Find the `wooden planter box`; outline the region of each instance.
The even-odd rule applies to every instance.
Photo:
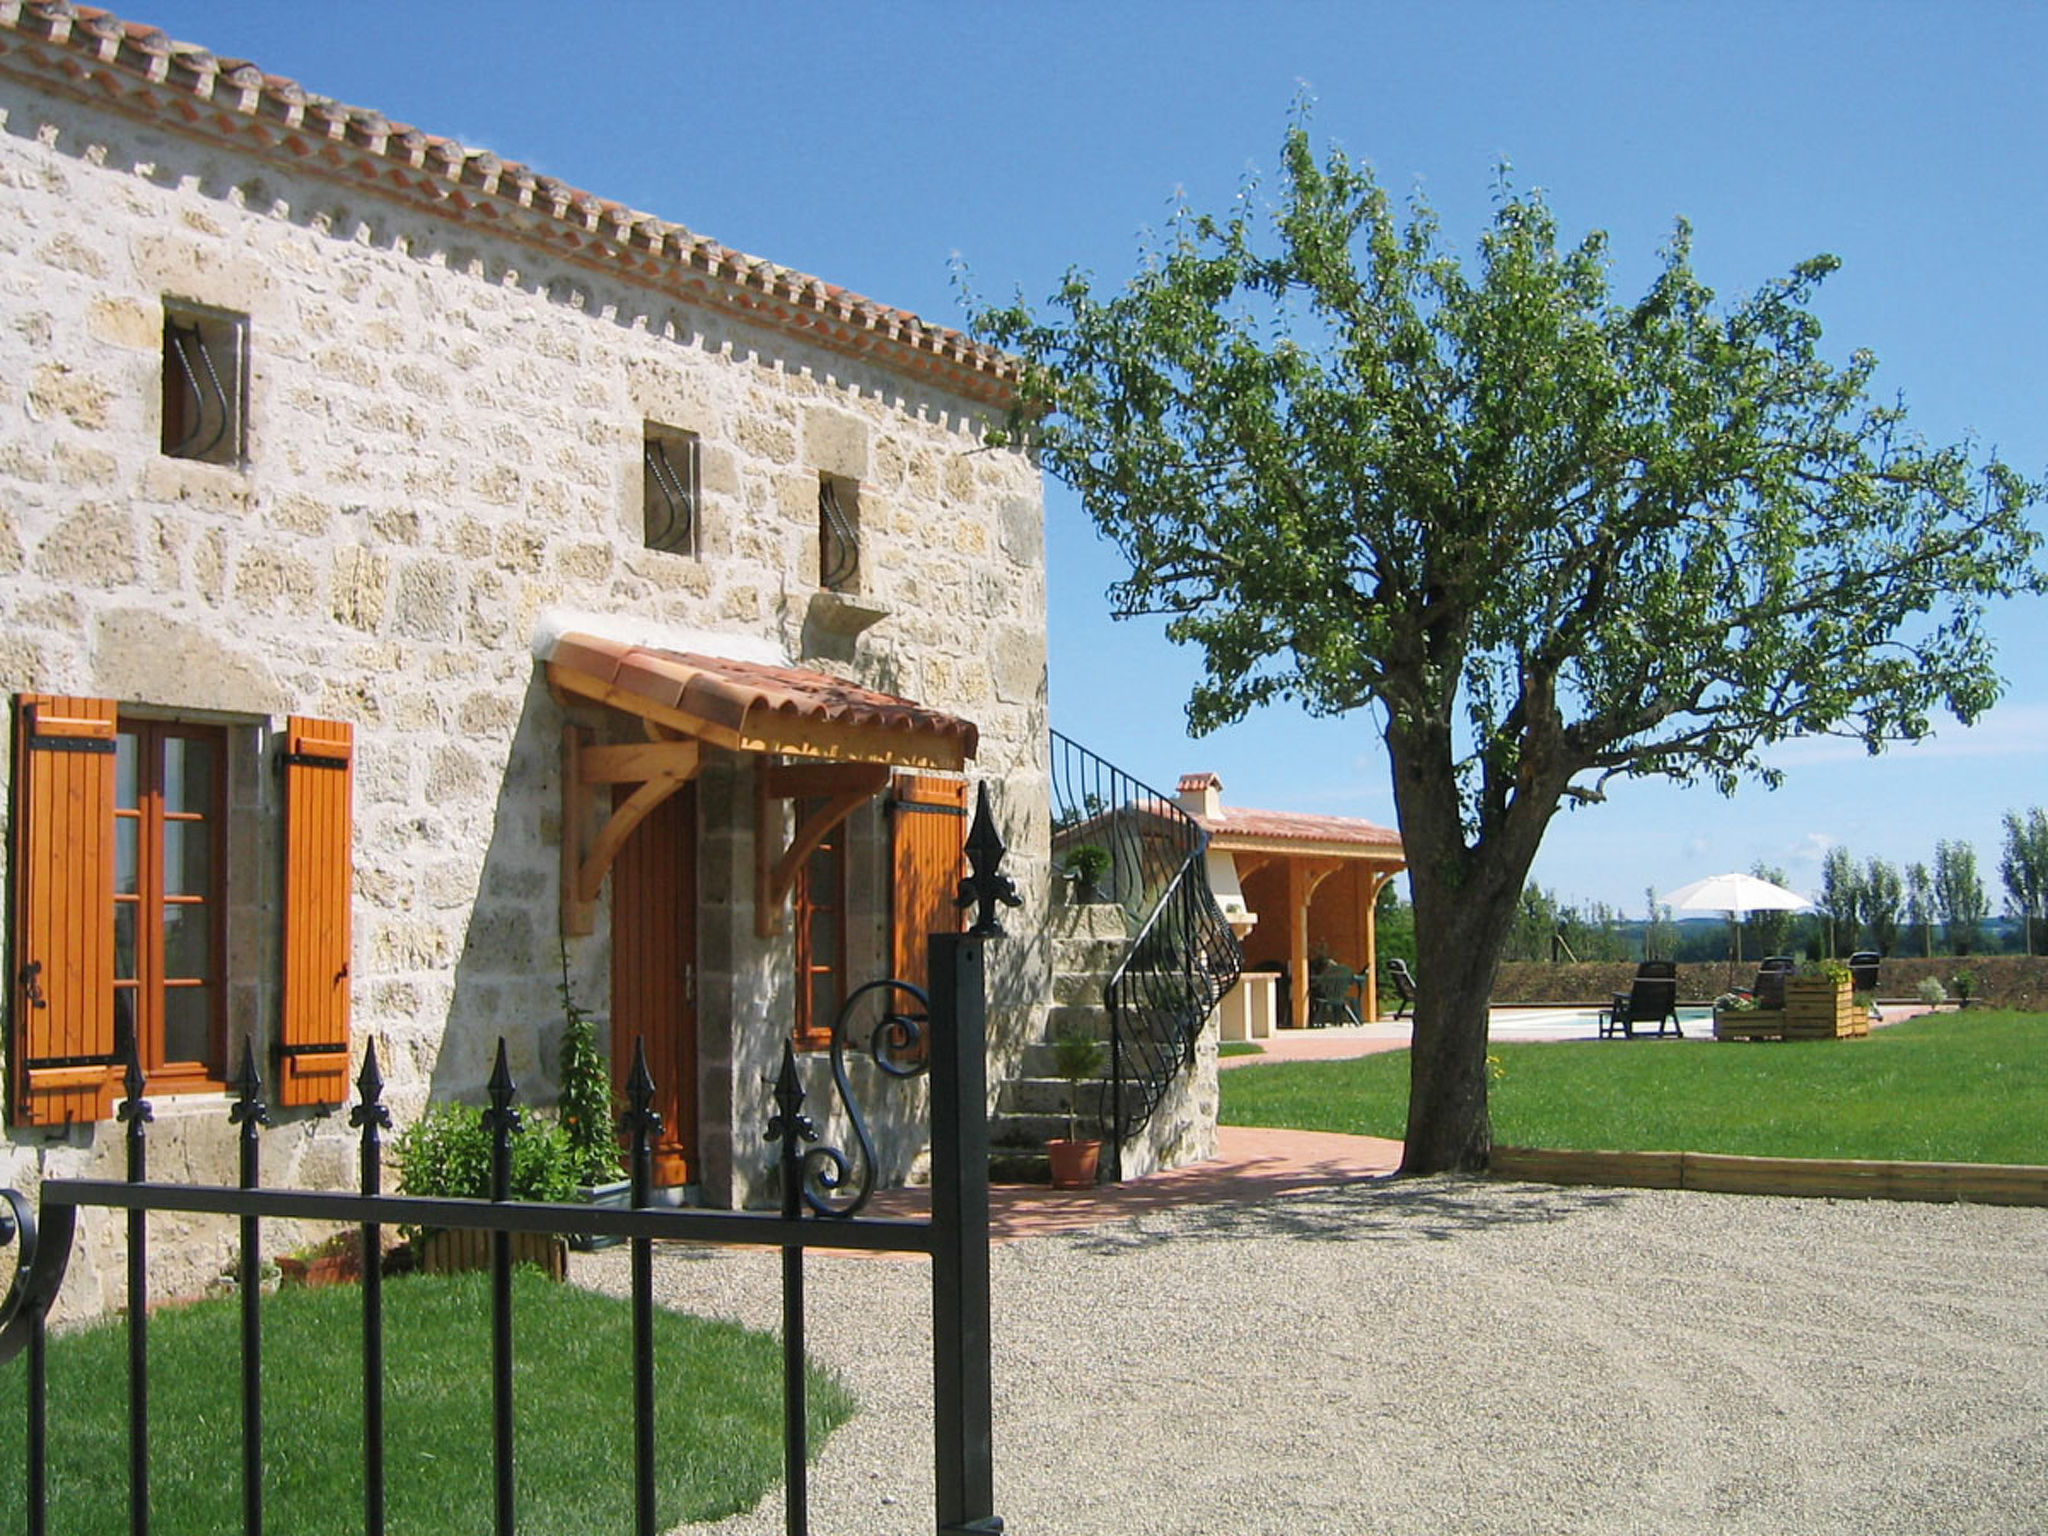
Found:
[[[1716,1012],[1714,1016],[1714,1039],[1719,1040],[1782,1040],[1786,1035],[1785,1012],[1778,1009],[1755,1009]]]
[[[424,1234],[419,1243],[420,1268],[427,1274],[446,1274],[488,1268],[491,1262],[492,1232],[467,1229],[443,1229]],[[551,1279],[559,1281],[566,1279],[567,1240],[557,1234],[517,1232],[511,1234],[511,1256],[514,1264],[525,1263],[539,1267]]]
[[[1869,1029],[1868,1010],[1856,1007],[1850,982],[1792,977],[1785,982],[1785,1039],[1835,1039],[1866,1035]]]

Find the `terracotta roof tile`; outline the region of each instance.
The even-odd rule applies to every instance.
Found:
[[[1216,839],[1248,838],[1382,847],[1398,854],[1402,846],[1398,831],[1362,819],[1303,813],[1267,811],[1225,806],[1215,815],[1194,818]]]
[[[620,273],[851,355],[870,356],[895,369],[936,376],[948,389],[985,402],[1008,404],[1019,379],[1016,360],[963,334],[793,270],[736,252],[684,228],[546,178],[525,166],[312,93],[295,80],[267,74],[250,61],[220,58],[199,46],[169,39],[160,29],[66,0],[0,0],[0,66],[17,76],[36,73],[74,93],[81,76],[100,85],[95,102],[110,110],[239,143],[250,153],[367,187],[445,218],[444,190],[376,165],[378,160],[529,210],[541,219],[498,220],[502,233],[603,271]],[[314,162],[291,134],[345,142],[366,156]],[[194,119],[189,101],[206,102],[217,111]]]
[[[575,631],[556,640],[548,657],[550,665],[569,668],[613,690],[704,720],[721,729],[749,737],[773,736],[775,723],[824,724],[872,736],[881,747],[893,738],[943,742],[965,759],[973,757],[978,747],[978,728],[972,722],[829,675],[797,667],[778,667],[729,658],[646,647]]]

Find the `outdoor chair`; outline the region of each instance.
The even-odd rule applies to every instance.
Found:
[[[1398,957],[1386,960],[1386,969],[1398,999],[1393,1018],[1398,1020],[1408,1015],[1412,1008],[1416,997],[1416,982],[1406,962]]]
[[[1852,990],[1859,995],[1867,995],[1870,1000],[1870,1011],[1873,1019],[1881,1022],[1882,1017],[1877,1004],[1877,996],[1882,955],[1875,951],[1860,951],[1851,954],[1847,961],[1852,977]]]
[[[1784,986],[1786,977],[1794,970],[1795,963],[1790,957],[1776,956],[1761,960],[1752,989],[1752,997],[1757,1008],[1782,1010],[1784,1006]]]
[[[1634,1039],[1639,1027],[1646,1029],[1654,1022],[1654,1035],[1662,1037],[1668,1024],[1674,1037],[1684,1038],[1676,1010],[1677,981],[1675,963],[1667,961],[1644,961],[1627,994],[1614,994],[1610,1006],[1600,1014],[1598,1032],[1601,1039],[1619,1036]]]
[[[1311,978],[1311,1025],[1315,1027],[1363,1023],[1353,995],[1360,990],[1360,973],[1331,960],[1313,972]]]

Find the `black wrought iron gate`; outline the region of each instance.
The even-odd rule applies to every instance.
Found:
[[[512,1233],[586,1233],[629,1240],[633,1331],[635,1527],[640,1536],[656,1532],[652,1245],[658,1239],[780,1248],[783,1258],[786,1527],[791,1536],[808,1536],[802,1255],[810,1248],[925,1254],[932,1260],[935,1524],[939,1536],[1002,1532],[993,1508],[986,1094],[985,940],[1000,931],[993,907],[1016,896],[996,867],[1002,849],[969,843],[975,873],[961,894],[979,908],[970,933],[931,935],[930,996],[900,981],[872,983],[851,997],[836,1029],[830,1064],[862,1151],[858,1162],[819,1141],[787,1046],[767,1135],[779,1144],[782,1207],[778,1215],[649,1207],[653,1143],[661,1128],[643,1055],[636,1065],[621,1130],[631,1138],[632,1209],[607,1209],[509,1201],[510,1137],[519,1117],[502,1043],[492,1085],[493,1201],[385,1195],[381,1190],[382,1134],[391,1124],[373,1048],[366,1055],[350,1120],[361,1140],[359,1193],[262,1188],[259,1134],[268,1117],[252,1049],[246,1049],[230,1117],[241,1133],[237,1187],[164,1184],[148,1180],[145,1083],[132,1055],[119,1119],[126,1131],[126,1180],[44,1180],[35,1206],[15,1190],[0,1190],[0,1246],[15,1249],[14,1278],[0,1309],[0,1366],[21,1353],[28,1371],[25,1496],[29,1536],[47,1533],[45,1320],[64,1276],[81,1208],[127,1211],[130,1531],[145,1536],[149,1528],[147,1213],[178,1212],[238,1217],[242,1277],[260,1273],[262,1221],[284,1219],[359,1225],[365,1256],[379,1253],[385,1224],[479,1230],[492,1234],[492,1345],[495,1531],[514,1532]],[[894,1078],[930,1074],[932,1216],[926,1221],[861,1217],[873,1181],[874,1155],[844,1070],[847,1027],[865,995],[881,992],[885,1011],[866,1044],[878,1065]],[[363,1523],[368,1536],[384,1532],[383,1293],[377,1264],[365,1262],[362,1281]],[[241,1284],[242,1502],[244,1536],[263,1532],[262,1295],[260,1284]]]

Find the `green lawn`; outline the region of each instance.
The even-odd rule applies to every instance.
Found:
[[[630,1316],[626,1303],[520,1271],[515,1284],[515,1388],[519,1527],[540,1533],[632,1528]],[[389,1529],[427,1533],[487,1531],[492,1509],[489,1276],[395,1278],[386,1285],[386,1477]],[[360,1290],[345,1286],[283,1291],[264,1305],[266,1528],[301,1536],[362,1531]],[[714,1519],[752,1506],[781,1479],[781,1347],[773,1338],[732,1325],[656,1310],[660,1525]],[[151,1317],[152,1531],[199,1536],[240,1529],[239,1306],[230,1300],[165,1309]],[[53,1336],[48,1351],[52,1532],[127,1530],[126,1324],[119,1320]],[[0,1368],[0,1446],[11,1448],[0,1501],[0,1533],[20,1533],[24,1361]],[[809,1399],[813,1451],[852,1411],[852,1398],[835,1379],[814,1371]]]
[[[1879,1029],[1866,1039],[1827,1042],[1683,1043],[1656,1040],[1503,1044],[1492,1049],[1500,1065],[1490,1091],[1495,1141],[1499,1144],[1563,1149],[1674,1150],[1780,1156],[2048,1164],[2048,1014],[1974,1013],[1930,1016]],[[1226,1123],[1400,1137],[1405,1119],[1409,1058],[1403,1050],[1338,1062],[1247,1065],[1222,1074],[1222,1120]]]

